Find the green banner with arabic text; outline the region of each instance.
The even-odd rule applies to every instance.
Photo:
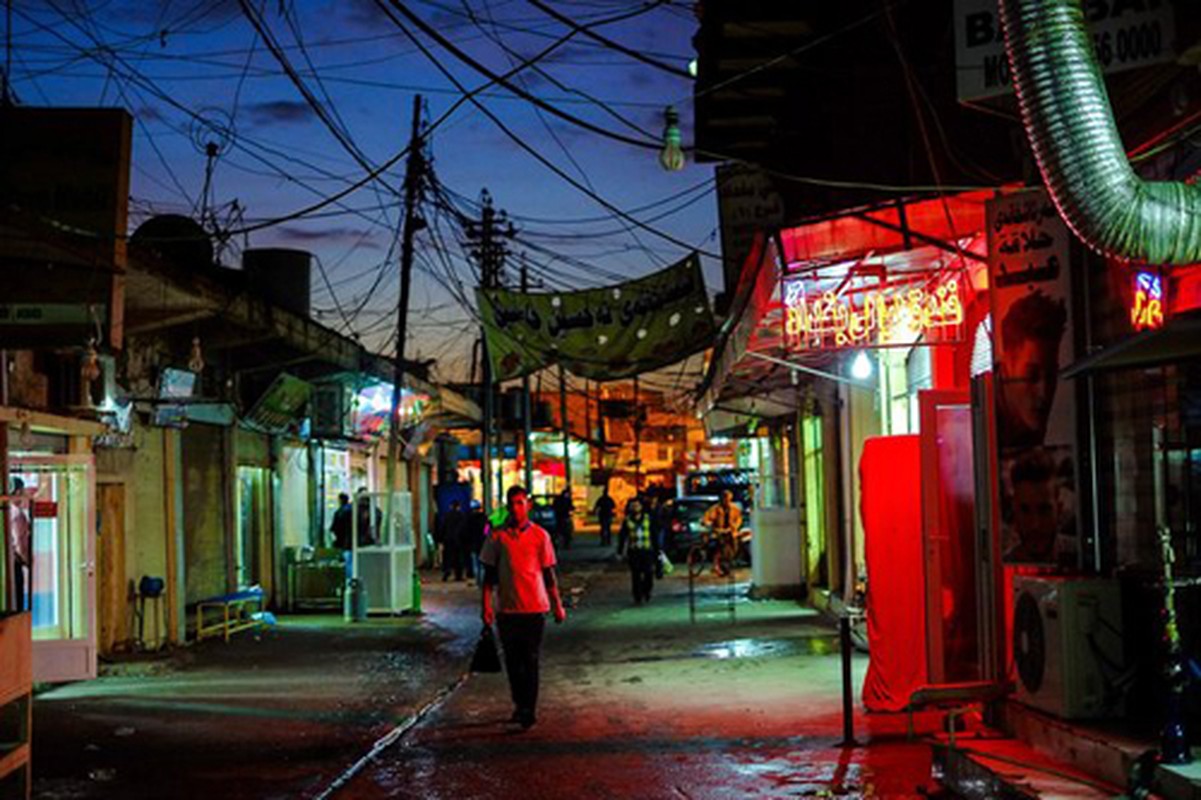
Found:
[[[672,364],[710,345],[716,329],[706,293],[698,256],[694,253],[676,264],[646,277],[603,288],[557,293],[522,293],[506,289],[476,290],[494,378],[503,380],[524,375],[556,363],[578,376],[602,381],[625,378]]]

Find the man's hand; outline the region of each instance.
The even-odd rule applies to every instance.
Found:
[[[561,602],[554,605],[553,614],[556,624],[560,624],[564,622],[566,618],[566,611]]]
[[[483,608],[481,618],[484,625],[491,626],[495,623],[495,613],[490,605]]]

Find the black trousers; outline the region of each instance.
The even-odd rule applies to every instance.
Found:
[[[14,611],[20,612],[29,610],[27,600],[27,574],[28,566],[19,558],[15,558],[12,562],[13,566],[13,584],[15,595],[15,604]]]
[[[601,518],[599,523],[600,525],[600,544],[603,546],[608,546],[611,544],[612,532],[612,524],[613,520],[610,518]]]
[[[536,709],[539,685],[539,665],[541,645],[545,626],[545,615],[540,613],[503,613],[496,616],[503,652],[504,660],[513,702],[518,711],[533,713]]]
[[[443,559],[442,574],[444,580],[448,579],[451,573],[454,573],[456,581],[462,581],[464,569],[464,553],[461,543],[455,539],[448,539],[443,544]]]
[[[641,548],[630,548],[628,552],[628,560],[630,572],[633,597],[636,603],[650,599],[654,581],[654,575],[657,558],[654,550]]]

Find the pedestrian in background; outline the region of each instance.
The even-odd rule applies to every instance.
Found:
[[[635,605],[639,605],[650,600],[654,582],[658,553],[652,536],[650,515],[644,510],[641,500],[634,500],[628,505],[629,511],[619,533],[618,554],[626,550],[631,579],[631,587]]]
[[[574,526],[572,516],[574,508],[569,488],[565,488],[555,498],[553,502],[553,509],[556,531],[556,537],[563,549],[570,549]]]
[[[345,574],[348,581],[352,576],[352,534],[354,509],[351,504],[349,494],[342,492],[338,496],[339,505],[334,514],[330,529],[333,539],[333,546],[341,551],[344,562]]]
[[[32,529],[27,509],[17,502],[9,499],[8,506],[10,545],[13,559],[12,564],[12,588],[14,598],[10,606],[16,612],[30,610],[28,599],[32,576],[30,571],[32,542]],[[12,497],[28,497],[23,480],[15,477],[12,480]]]
[[[442,578],[445,583],[453,572],[456,581],[462,581],[464,573],[464,550],[466,519],[461,509],[461,503],[457,500],[453,500],[442,521],[441,532],[443,553],[442,564]]]
[[[522,486],[511,486],[506,494],[508,514],[505,524],[493,529],[484,544],[480,558],[484,571],[482,593],[482,618],[485,625],[496,623],[499,631],[510,688],[515,710],[510,720],[525,729],[535,724],[539,684],[540,653],[547,611],[553,612],[556,623],[562,623],[566,617],[555,574],[556,557],[549,533],[529,519],[530,499]]]
[[[479,559],[480,553],[486,537],[487,521],[478,501],[472,500],[465,520],[464,531],[464,549],[467,559],[467,565],[471,579],[477,583],[482,583],[482,570]]]
[[[607,547],[611,544],[612,528],[616,510],[616,503],[610,495],[606,484],[601,495],[596,502],[593,509],[600,527],[600,544]]]

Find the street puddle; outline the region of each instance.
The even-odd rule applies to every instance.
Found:
[[[788,656],[793,655],[827,655],[837,651],[836,639],[826,636],[813,636],[782,639],[742,638],[707,644],[694,651],[693,656],[721,660]]]

